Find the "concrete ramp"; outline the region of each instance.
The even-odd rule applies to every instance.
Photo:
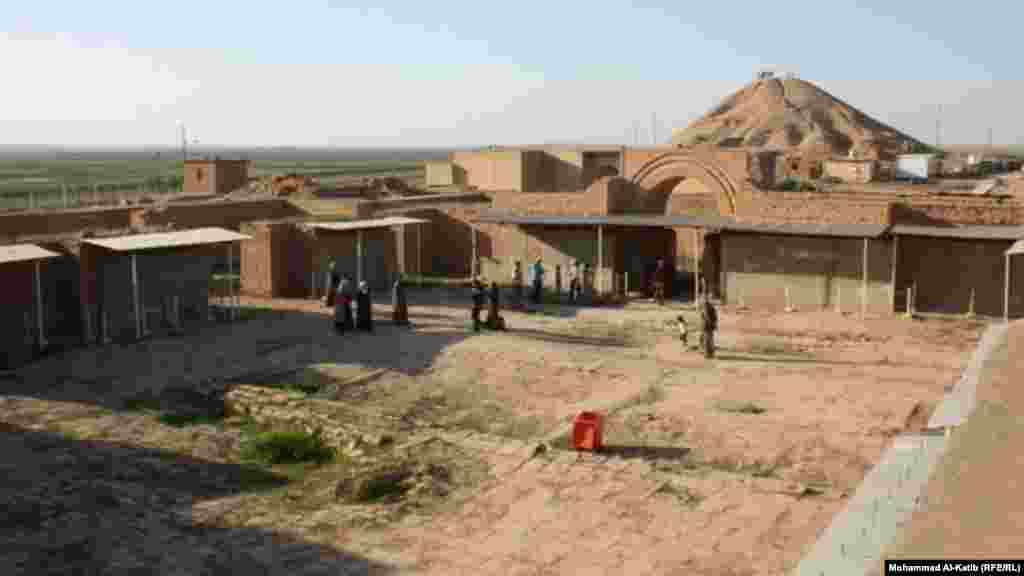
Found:
[[[928,422],[928,429],[939,429],[958,426],[964,423],[976,407],[976,397],[978,380],[981,371],[990,354],[1006,336],[1008,325],[1004,323],[1000,323],[989,326],[979,343],[967,367],[953,390],[946,394]]]
[[[1008,325],[1001,323],[988,326],[958,384],[945,397],[930,419],[928,425],[930,432],[923,435],[898,437],[876,466],[870,471],[845,509],[837,515],[809,552],[791,573],[797,576],[863,576],[876,570],[886,547],[893,542],[910,516],[922,504],[919,500],[934,468],[944,453],[946,444],[945,429],[963,424],[975,409],[978,378],[992,351],[1005,339]]]
[[[836,516],[808,554],[801,561],[792,573],[796,576],[862,576],[878,566],[881,553],[896,537],[904,524],[919,504],[919,497],[934,468],[944,451],[946,438],[941,434],[898,437],[879,463],[867,476],[845,509]]]

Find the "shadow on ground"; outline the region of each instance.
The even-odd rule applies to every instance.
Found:
[[[669,461],[673,460],[682,461],[691,453],[691,449],[684,447],[653,446],[633,445],[621,445],[612,444],[608,445],[603,445],[598,454],[609,456],[613,456],[626,459],[636,459]]]
[[[823,365],[846,366],[866,366],[866,363],[823,359],[810,356],[798,356],[778,354],[749,353],[722,353],[720,348],[715,354],[714,358],[723,361],[770,363],[818,364]],[[884,365],[895,366],[915,366],[912,364],[888,362]]]
[[[574,335],[542,331],[533,329],[517,328],[513,327],[508,328],[505,332],[518,336],[553,343],[581,345],[603,347],[617,347],[621,348],[630,346],[630,342],[624,338]]]
[[[79,440],[46,431],[31,430],[0,422],[0,449],[5,455],[0,476],[0,500],[6,517],[0,528],[0,561],[7,575],[61,574],[184,574],[205,575],[234,574],[257,575],[284,574],[393,574],[395,569],[337,549],[303,541],[286,534],[258,528],[226,528],[217,524],[216,517],[230,506],[232,496],[284,486],[284,480],[258,469],[206,461],[173,453],[96,440]],[[206,513],[192,507],[216,499],[225,499],[225,505]]]

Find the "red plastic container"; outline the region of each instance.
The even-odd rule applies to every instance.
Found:
[[[574,418],[573,427],[573,444],[576,450],[583,450],[596,451],[601,449],[603,442],[604,415],[598,412],[593,412],[585,411],[580,413]]]

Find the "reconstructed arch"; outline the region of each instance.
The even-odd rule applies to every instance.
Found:
[[[661,206],[667,211],[670,205],[669,198],[676,185],[687,178],[701,181],[716,197],[720,213],[724,215],[732,215],[736,214],[738,188],[724,168],[717,166],[712,162],[696,157],[686,152],[669,152],[654,158],[643,165],[632,177],[632,182],[640,187],[648,195],[651,203]]]

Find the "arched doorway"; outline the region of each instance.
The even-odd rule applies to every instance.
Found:
[[[671,214],[669,210],[672,204],[671,197],[676,193],[687,194],[688,190],[680,189],[680,185],[689,180],[689,185],[697,182],[715,198],[718,212],[724,215],[732,215],[736,213],[736,196],[737,188],[725,170],[704,161],[695,159],[686,153],[670,152],[652,159],[639,169],[632,178],[632,182],[641,188],[648,195],[651,206],[664,206],[664,213]]]

